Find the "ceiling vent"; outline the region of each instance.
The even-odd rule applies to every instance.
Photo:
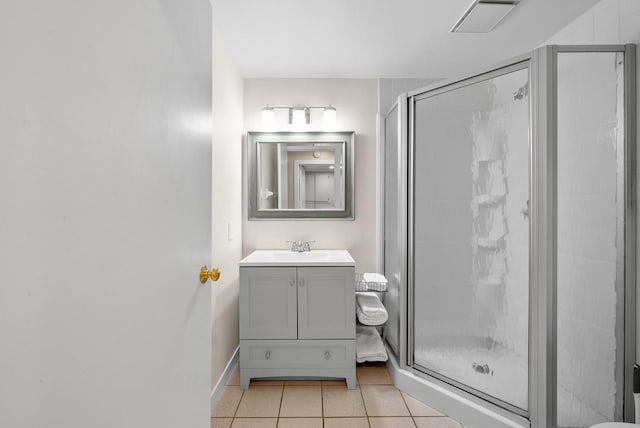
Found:
[[[519,2],[519,0],[475,0],[450,31],[460,33],[485,33],[489,32],[498,25],[498,24]]]

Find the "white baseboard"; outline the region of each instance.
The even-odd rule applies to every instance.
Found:
[[[211,403],[211,409],[213,410],[223,391],[223,389],[227,382],[234,368],[239,356],[239,345],[235,350],[218,380],[212,390],[210,395]]]
[[[448,385],[443,383],[436,379],[426,379],[400,367],[392,352],[388,349],[389,359],[387,363],[387,368],[396,387],[417,399],[431,406],[463,424],[469,428],[520,428],[529,427],[529,422],[525,419],[518,416],[502,414],[492,410],[479,399],[464,396]]]

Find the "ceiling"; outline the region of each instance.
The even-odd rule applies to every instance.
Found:
[[[454,25],[470,5],[471,0],[214,0],[214,28],[244,78],[271,77],[307,78],[316,77],[351,78],[408,77],[436,78],[457,76],[526,52],[542,44],[564,26],[595,4],[599,0],[523,0],[492,32],[484,34],[450,33],[449,29]]]

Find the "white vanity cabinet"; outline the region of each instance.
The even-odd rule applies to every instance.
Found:
[[[262,377],[322,377],[345,378],[349,388],[355,388],[355,307],[354,296],[355,264],[347,251],[326,250],[307,253],[275,252],[264,251],[254,252],[240,263],[240,382],[243,389],[248,387],[250,379]]]

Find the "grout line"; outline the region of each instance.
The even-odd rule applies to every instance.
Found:
[[[232,418],[232,423],[233,425],[233,420],[235,419],[241,403],[244,397],[245,390],[239,389],[241,390],[241,394],[240,399],[235,407],[235,409]],[[247,388],[249,388],[248,386]]]
[[[321,404],[321,410],[322,420],[321,418],[322,427],[324,428],[324,386],[321,380],[320,384]]]
[[[414,418],[414,416],[412,412],[410,407],[409,407],[402,391],[396,388],[400,394],[401,398],[411,417]],[[415,425],[415,420],[414,423]]]
[[[278,410],[277,418],[279,420],[282,407],[284,399],[284,383],[283,381],[281,393],[280,404]],[[278,420],[276,423],[278,424]]]
[[[325,418],[324,411],[324,389],[321,382],[320,388],[321,400],[321,413],[323,420],[323,428],[324,426],[324,416]]]
[[[356,373],[356,380],[358,388],[360,392],[363,405],[365,411],[365,415],[367,423],[369,427],[370,428],[371,426],[370,422],[366,403],[364,399],[363,390]]]

